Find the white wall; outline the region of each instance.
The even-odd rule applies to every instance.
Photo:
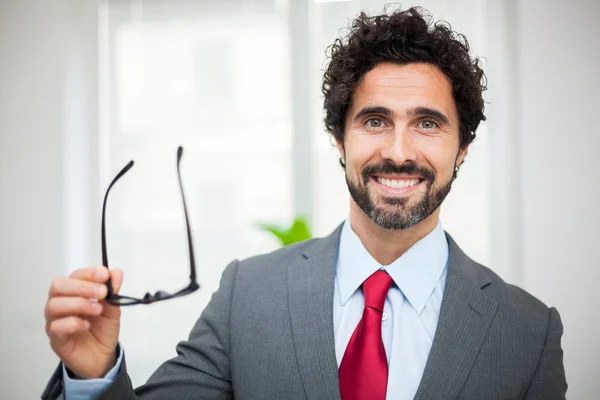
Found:
[[[494,224],[501,229],[493,234],[494,259],[508,280],[518,284],[549,305],[556,306],[561,314],[565,329],[563,344],[570,399],[592,400],[600,398],[600,313],[597,287],[600,282],[598,228],[600,224],[598,201],[600,194],[600,167],[597,161],[600,148],[600,131],[598,121],[600,82],[598,75],[600,68],[600,26],[597,21],[600,10],[600,2],[593,0],[500,0],[488,0],[489,22],[492,30],[489,36],[490,118],[491,149],[494,162],[494,178],[491,183],[498,201],[494,205]],[[508,33],[503,39],[493,35],[493,29]]]
[[[566,366],[571,387],[570,399],[600,399],[600,313],[598,295],[600,277],[599,226],[600,168],[598,161],[600,146],[599,112],[600,108],[600,44],[600,27],[597,18],[600,13],[600,2],[593,0],[536,0],[518,2],[517,23],[520,41],[518,51],[519,112],[522,175],[524,282],[528,290],[557,307],[562,314],[565,327],[564,344]]]
[[[0,0],[0,336],[0,397],[8,399],[38,399],[57,361],[50,348],[44,330],[43,309],[51,279],[64,273],[69,262],[85,262],[90,252],[82,246],[88,228],[80,229],[81,215],[86,212],[82,199],[88,172],[78,161],[90,154],[86,140],[90,129],[95,129],[95,83],[96,10],[94,2],[82,2],[73,0],[37,1],[29,0]]]

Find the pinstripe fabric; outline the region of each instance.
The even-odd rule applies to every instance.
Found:
[[[340,227],[332,235],[281,249],[273,253],[230,264],[223,274],[220,286],[192,330],[188,339],[177,346],[178,356],[164,363],[141,388],[132,389],[125,362],[115,381],[101,399],[152,400],[164,399],[309,400],[340,400],[333,327],[333,299],[335,268],[340,232]],[[557,400],[565,398],[566,387],[560,341],[563,329],[558,313],[520,289],[505,283],[490,270],[470,260],[448,235],[450,249],[446,287],[435,337],[420,385],[415,398],[421,400],[464,399],[483,400],[500,399]],[[43,399],[62,399],[62,371],[60,365],[42,395]]]

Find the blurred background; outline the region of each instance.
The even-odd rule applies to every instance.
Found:
[[[329,234],[348,214],[348,194],[336,151],[323,127],[320,87],[326,48],[361,9],[378,14],[389,1],[259,0],[0,0],[0,399],[38,398],[58,361],[49,346],[44,330],[43,309],[51,280],[81,267],[101,264],[100,231],[102,197],[110,181],[130,159],[136,166],[113,188],[106,213],[109,263],[126,271],[123,293],[136,296],[159,289],[176,290],[188,284],[189,267],[184,223],[175,167],[177,145],[183,145],[182,175],[190,213],[201,291],[182,299],[124,310],[121,340],[128,354],[128,366],[135,385],[142,384],[161,362],[175,355],[175,344],[185,338],[217,286],[222,270],[231,261],[279,248],[276,238],[258,228],[260,223],[290,225],[296,216],[304,216],[316,237]],[[470,256],[560,311],[565,329],[563,343],[570,399],[600,399],[600,316],[597,286],[600,280],[598,241],[600,183],[598,110],[600,105],[599,1],[591,0],[426,0],[402,2],[403,8],[419,4],[469,38],[474,54],[480,56],[489,80],[487,120],[482,126],[441,213],[443,225]]]

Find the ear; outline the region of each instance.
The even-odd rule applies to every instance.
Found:
[[[341,160],[345,162],[346,157],[345,156],[345,151],[344,146],[342,142],[338,140],[336,140],[336,146],[340,155]]]
[[[456,167],[457,167],[461,166],[468,152],[469,145],[465,145],[459,152],[457,156],[456,163]]]

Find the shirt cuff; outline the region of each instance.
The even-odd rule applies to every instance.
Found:
[[[91,379],[74,379],[70,378],[64,363],[62,364],[63,372],[63,384],[65,400],[87,400],[99,397],[103,393],[112,385],[120,370],[124,353],[122,347],[118,345],[118,350],[119,354],[115,365],[103,378]]]

